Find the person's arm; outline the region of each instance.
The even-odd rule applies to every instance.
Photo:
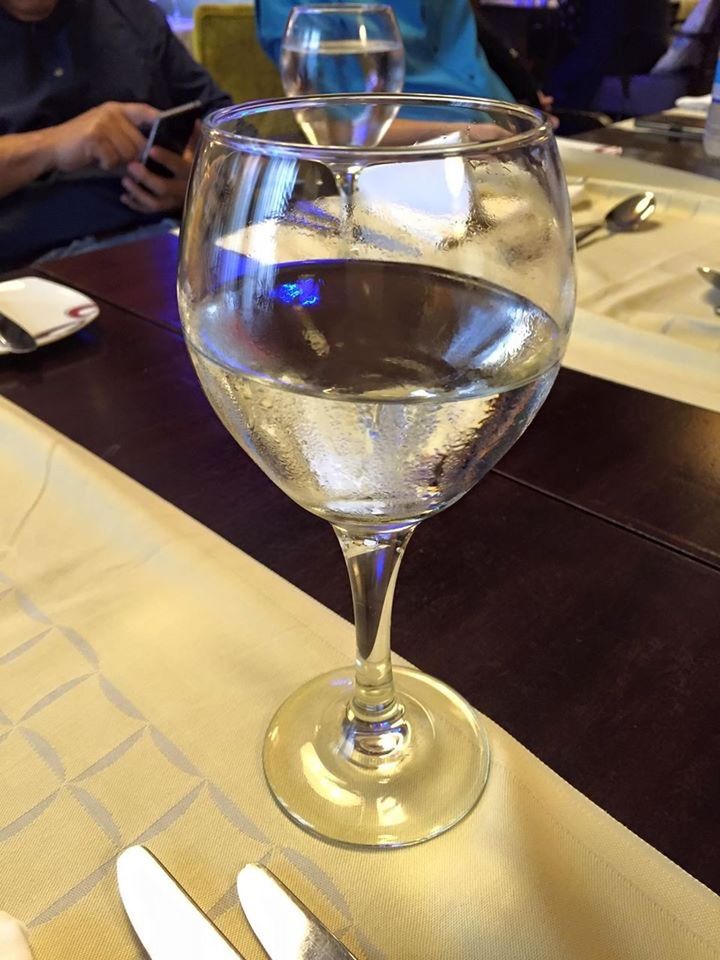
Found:
[[[20,134],[8,134],[0,137],[0,199],[25,186],[54,169],[54,152],[46,130]]]
[[[10,134],[0,137],[0,197],[6,196],[44,175],[54,171],[71,172],[94,166],[110,170],[139,156],[146,141],[139,129],[140,124],[151,124],[159,111],[145,104],[108,102],[83,113],[69,121],[37,131],[19,134]]]

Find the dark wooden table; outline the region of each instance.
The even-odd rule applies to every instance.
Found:
[[[720,700],[716,694],[720,657],[720,416],[564,370],[537,421],[494,472],[452,509],[420,526],[403,565],[396,602],[394,647],[420,667],[446,679],[582,792],[716,891],[720,892],[720,775]],[[175,240],[165,238],[47,264],[44,273],[92,293],[102,305],[99,320],[78,335],[29,356],[0,360],[0,392],[180,507],[342,615],[350,617],[349,591],[339,551],[327,525],[296,507],[242,454],[211,412],[195,378],[178,331],[174,296]]]

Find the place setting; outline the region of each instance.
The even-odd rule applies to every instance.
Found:
[[[416,960],[421,957],[558,960],[716,960],[720,956],[712,734],[717,712],[714,629],[720,610],[720,531],[712,511],[720,394],[720,178],[672,168],[613,140],[630,126],[589,99],[578,109],[562,95],[563,49],[583,48],[580,8],[559,11],[557,52],[534,19],[535,44],[510,45],[507,20],[465,3],[325,3],[286,8],[278,1],[197,10],[194,29],[178,6],[127,12],[128,31],[90,1],[99,38],[84,35],[74,2],[0,0],[2,23],[23,43],[41,35],[65,59],[52,70],[51,127],[40,124],[18,54],[5,67],[20,78],[0,145],[0,209],[29,206],[0,286],[0,960]],[[102,312],[102,351],[70,339],[82,363],[61,364],[51,347],[92,325]],[[100,103],[84,101],[83,68],[92,63]],[[658,133],[652,116],[631,126],[638,145]],[[715,99],[705,102],[704,143],[712,138]],[[123,84],[110,77],[122,37]],[[171,28],[183,19],[183,47]]]
[[[573,206],[577,252],[578,304],[572,338],[564,363],[576,369],[715,410],[720,409],[716,378],[720,367],[720,334],[712,274],[704,266],[712,260],[719,215],[718,199],[709,188],[707,193],[697,191],[699,177],[678,179],[676,188],[656,186],[639,161],[628,169],[624,158],[604,158],[603,178],[589,172],[580,177],[581,164],[565,155],[566,168],[576,171],[569,181],[581,181]],[[631,170],[638,180],[624,179]]]

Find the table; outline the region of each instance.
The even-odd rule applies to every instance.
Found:
[[[715,563],[685,554],[662,539],[670,536],[662,528],[655,542],[599,509],[592,510],[552,489],[552,474],[576,473],[571,464],[554,469],[554,454],[545,458],[545,490],[539,480],[534,488],[505,463],[462,502],[418,531],[401,576],[396,608],[396,649],[420,666],[445,678],[586,794],[710,886],[720,890],[720,874],[712,845],[718,834],[716,760],[707,736],[720,719],[713,668],[718,662],[716,627],[720,614],[720,574]],[[101,320],[77,336],[32,356],[5,361],[0,374],[2,393],[139,480],[335,610],[350,616],[348,589],[340,555],[325,524],[291,504],[237,448],[206,405],[177,332],[141,316],[132,295],[133,249],[124,247],[126,288],[134,312],[103,300]],[[557,397],[517,451],[518,464],[542,461],[542,435],[551,431],[566,389],[572,400],[554,442],[562,447],[562,430],[582,431],[571,412],[581,401],[595,407],[594,389],[620,398],[633,392],[563,372]],[[618,512],[634,486],[617,469],[607,482],[606,501]],[[706,415],[663,400],[682,418]],[[98,253],[84,260],[88,278]],[[628,449],[633,416],[627,411]],[[568,445],[566,454],[576,460],[579,454]]]
[[[603,518],[622,525],[719,568],[720,562],[720,415],[569,371],[563,371],[531,431],[514,447],[497,468],[497,472]],[[92,296],[121,304],[126,310],[176,332],[181,328],[175,297],[177,240],[170,235],[50,263],[42,269],[49,278],[75,286]]]
[[[720,162],[709,158],[705,155],[701,140],[672,138],[660,133],[653,133],[638,129],[625,129],[618,124],[606,128],[592,131],[581,135],[578,139],[622,147],[624,155],[631,158],[679,169],[720,180]]]
[[[720,660],[716,629],[720,620],[719,415],[563,370],[553,393],[528,434],[474,492],[418,530],[401,572],[395,611],[395,648],[419,666],[447,680],[586,795],[712,888],[720,893],[718,739],[720,712],[715,679]],[[100,300],[100,320],[76,336],[30,356],[5,359],[0,366],[0,392],[149,487],[342,615],[350,617],[349,592],[340,556],[327,525],[296,507],[240,452],[210,410],[193,373],[177,327],[174,287],[176,241],[168,237],[46,264],[43,274],[79,287]]]

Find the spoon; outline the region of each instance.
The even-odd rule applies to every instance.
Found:
[[[36,338],[29,333],[22,327],[4,314],[0,313],[0,344],[6,346],[9,351],[13,353],[27,353],[37,349],[38,344]]]
[[[697,268],[698,273],[713,287],[720,289],[720,271],[704,266],[702,266]]]
[[[714,269],[709,267],[704,266],[697,268],[698,273],[712,286],[717,289],[720,289],[720,271]],[[714,307],[716,315],[720,316],[720,304]]]
[[[648,191],[643,193],[633,195],[623,200],[610,209],[602,222],[580,228],[576,234],[576,245],[603,227],[611,233],[632,231],[638,228],[641,224],[652,216],[656,208],[656,199],[654,193]]]

